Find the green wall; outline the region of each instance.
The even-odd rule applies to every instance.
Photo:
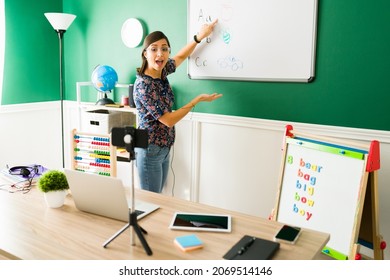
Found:
[[[3,93],[1,104],[12,104],[58,100],[59,98],[59,60],[58,37],[44,15],[45,12],[62,12],[62,5],[60,0],[44,0],[38,1],[16,0],[5,0],[5,19],[6,29],[4,73],[3,80]]]
[[[315,80],[311,83],[290,83],[190,80],[186,73],[186,62],[169,78],[175,90],[177,106],[181,106],[201,92],[218,92],[224,94],[223,98],[211,104],[199,104],[195,110],[200,112],[318,124],[384,130],[390,130],[390,116],[388,108],[390,104],[390,34],[389,29],[390,1],[384,0],[367,1],[363,0],[319,0],[316,70]],[[186,22],[187,0],[173,0],[165,1],[151,0],[139,1],[67,0],[63,2],[63,11],[76,14],[76,19],[65,35],[65,59],[66,93],[67,99],[72,100],[76,99],[75,85],[76,81],[88,81],[95,65],[106,64],[116,68],[121,83],[133,82],[135,78],[135,68],[140,65],[141,48],[130,49],[125,47],[121,40],[120,34],[121,26],[126,19],[136,17],[143,22],[148,32],[159,30],[164,31],[170,39],[173,53],[177,52],[187,41]],[[48,0],[44,4],[20,0],[25,6],[31,7],[31,18],[41,30],[32,32],[39,38],[22,39],[20,34],[14,35],[20,43],[24,42],[17,51],[7,52],[6,57],[5,79],[3,89],[3,104],[52,100],[58,99],[58,61],[57,44],[57,38],[42,15],[44,12],[57,7]],[[45,73],[45,82],[27,76],[24,84],[33,84],[31,89],[22,85],[15,86],[15,82],[19,81],[27,70],[35,75]],[[9,74],[10,65],[17,59],[9,56],[18,55],[20,51],[23,55],[26,64]],[[36,52],[47,53],[40,63]],[[6,6],[18,5],[6,0]],[[250,43],[250,31],[256,32],[255,28],[247,31]],[[10,26],[7,26],[7,41]],[[6,18],[10,9],[6,7]],[[119,96],[114,97],[119,102]]]

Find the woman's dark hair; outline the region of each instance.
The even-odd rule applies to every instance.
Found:
[[[162,39],[165,39],[167,42],[169,48],[170,46],[170,44],[168,39],[164,33],[160,31],[155,31],[146,36],[144,40],[142,54],[141,52],[142,63],[141,67],[137,68],[138,75],[139,74],[143,74],[147,66],[147,61],[145,55],[144,57],[144,53],[149,46],[153,43]]]

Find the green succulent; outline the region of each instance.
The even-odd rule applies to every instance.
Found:
[[[47,171],[39,178],[38,183],[38,189],[45,193],[50,191],[54,191],[65,190],[69,189],[69,185],[66,176],[62,171],[54,170],[51,170]]]

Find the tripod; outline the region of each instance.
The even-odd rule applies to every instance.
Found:
[[[131,163],[132,177],[132,183],[131,206],[131,213],[129,210],[129,223],[127,224],[102,245],[104,248],[123,232],[130,227],[134,228],[131,235],[131,245],[135,246],[135,239],[134,232],[138,237],[147,254],[148,255],[152,255],[152,251],[144,237],[142,233],[147,234],[147,233],[143,228],[138,225],[136,209],[135,208],[134,182],[134,162],[135,158],[134,147],[130,139],[130,144],[126,146],[126,150],[129,152],[130,156],[129,158]],[[125,137],[125,143],[128,144],[126,140],[128,139]]]

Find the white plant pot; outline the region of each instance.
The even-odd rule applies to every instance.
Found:
[[[64,205],[66,195],[68,194],[68,190],[61,190],[59,191],[52,191],[44,193],[45,200],[47,204],[50,208],[58,208]]]

